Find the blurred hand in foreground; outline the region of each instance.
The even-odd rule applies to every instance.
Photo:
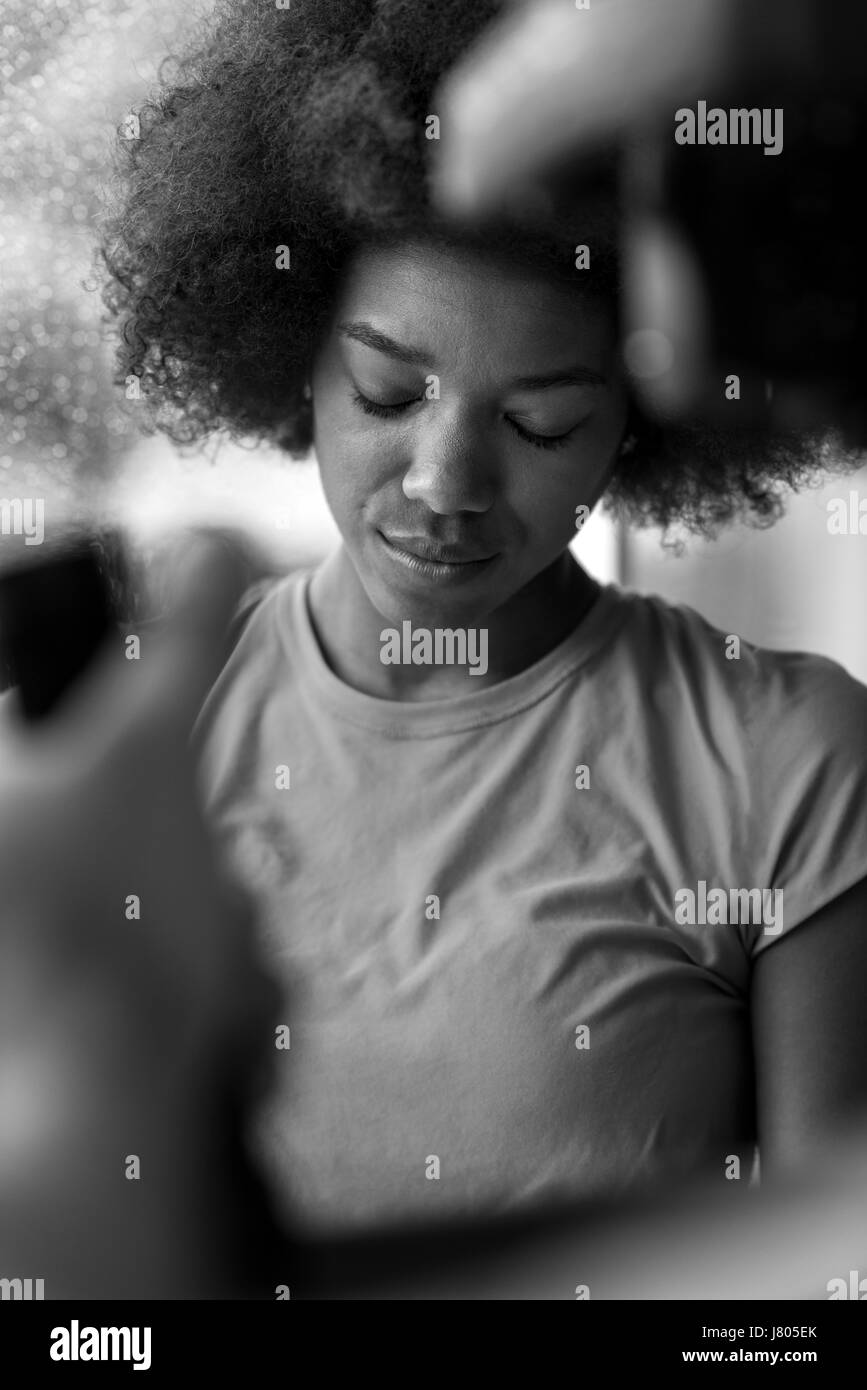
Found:
[[[855,448],[867,447],[867,420],[860,363],[867,285],[861,252],[857,180],[852,177],[867,128],[864,76],[867,10],[855,0],[832,7],[815,0],[585,0],[534,0],[516,5],[462,58],[444,82],[437,105],[443,134],[434,149],[434,194],[445,213],[484,222],[506,210],[541,227],[566,225],[580,243],[584,197],[596,157],[616,156],[623,220],[621,229],[624,356],[639,400],[652,416],[700,419],[799,430],[835,426]],[[744,149],[742,132],[675,138],[678,113],[702,109],[779,120],[777,147]],[[736,412],[722,387],[731,372],[742,378]]]
[[[244,555],[201,534],[188,541],[170,616],[142,638],[140,660],[126,660],[120,633],[47,720],[28,726],[16,712],[14,691],[5,700],[0,741],[0,1211],[2,1277],[45,1278],[47,1297],[218,1297],[226,1274],[220,1262],[227,1219],[222,1124],[225,1098],[262,1083],[276,992],[255,958],[250,904],[222,874],[199,808],[189,734],[202,701],[227,655],[227,629],[249,575]]]

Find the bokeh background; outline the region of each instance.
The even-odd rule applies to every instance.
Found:
[[[115,381],[112,334],[92,270],[94,246],[110,190],[115,134],[163,75],[171,75],[171,56],[212,7],[208,0],[181,7],[173,0],[3,0],[0,15],[0,498],[43,498],[47,539],[74,523],[123,526],[145,558],[156,553],[178,528],[201,522],[239,528],[275,569],[314,562],[338,541],[319,486],[314,459],[299,464],[279,452],[217,440],[195,453],[141,432],[136,404]],[[576,543],[577,554],[596,576],[688,603],[725,630],[771,646],[808,649],[830,655],[867,683],[867,531],[834,536],[828,529],[828,502],[836,497],[867,502],[867,469],[791,500],[786,518],[768,531],[736,526],[713,543],[691,540],[680,555],[662,548],[658,532],[622,532],[602,513],[595,514]],[[0,556],[22,551],[23,537],[1,534]]]

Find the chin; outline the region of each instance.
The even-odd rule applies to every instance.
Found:
[[[379,580],[369,586],[365,585],[369,598],[386,625],[397,627],[404,621],[411,620],[415,625],[429,628],[442,627],[478,626],[497,606],[496,602],[442,593],[435,589],[431,592],[424,592],[420,589],[411,592],[388,587]]]

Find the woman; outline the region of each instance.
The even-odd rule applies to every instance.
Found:
[[[426,193],[438,80],[500,5],[298,2],[288,10],[228,3],[177,81],[141,114],[123,204],[107,233],[108,302],[125,323],[124,378],[136,373],[155,422],[181,442],[221,429],[315,452],[343,545],[320,567],[265,586],[201,712],[195,733],[210,818],[233,868],[255,895],[264,954],[285,991],[271,1095],[257,1129],[267,1180],[286,1217],[317,1236],[412,1218],[503,1211],[702,1173],[747,1184],[756,1145],[771,1177],[865,1104],[867,1069],[858,1014],[867,955],[867,692],[831,660],[763,650],[713,628],[690,609],[594,582],[571,555],[569,540],[603,494],[623,519],[708,531],[740,514],[773,520],[779,485],[805,481],[821,465],[820,440],[651,427],[637,412],[617,349],[617,266],[606,172],[598,171],[583,215],[542,239],[517,226],[464,230],[437,219]]]

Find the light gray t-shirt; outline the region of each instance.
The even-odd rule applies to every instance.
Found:
[[[500,1210],[691,1174],[702,1168],[731,1177],[734,1156],[748,1178],[755,1136],[748,996],[752,960],[867,874],[867,690],[830,659],[734,644],[690,608],[607,584],[578,628],[546,657],[513,679],[445,701],[395,702],[362,694],[341,682],[325,663],[311,625],[306,597],[311,572],[302,570],[266,587],[201,712],[194,736],[209,815],[231,865],[255,895],[265,956],[286,990],[283,1047],[275,1047],[275,1088],[256,1125],[268,1179],[281,1207],[313,1233],[347,1231],[377,1221]]]

